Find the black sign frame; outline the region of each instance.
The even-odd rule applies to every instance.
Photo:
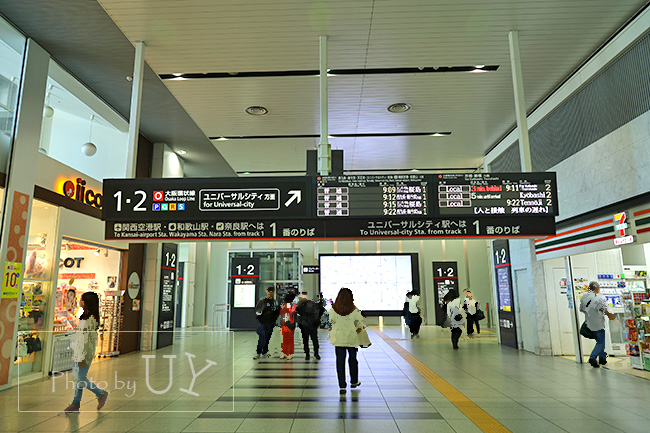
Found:
[[[260,264],[259,257],[232,257],[230,260],[229,276],[230,282],[230,328],[241,330],[252,330],[256,329],[257,322],[255,314],[255,306],[260,297],[259,291],[260,269]],[[253,307],[235,307],[235,286],[237,280],[253,285],[255,303]]]
[[[178,248],[178,244],[168,243],[162,243],[161,264],[159,274],[160,278],[159,293],[159,301],[157,327],[157,340],[156,347],[159,349],[173,344],[175,312],[175,306],[174,301],[177,282]]]
[[[516,327],[515,302],[512,280],[509,246],[508,240],[500,240],[493,241],[492,245],[494,265],[495,283],[499,323],[500,340],[501,344],[518,349],[517,326]],[[508,299],[510,305],[504,305]]]
[[[440,262],[432,262],[433,270],[433,285],[435,309],[435,320],[437,325],[441,326],[447,316],[447,312],[443,308],[442,299],[447,292],[452,289],[459,293],[458,274],[458,263],[455,261],[444,261]]]

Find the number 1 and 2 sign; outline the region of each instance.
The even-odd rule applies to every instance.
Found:
[[[22,269],[22,263],[10,262],[5,262],[2,284],[2,290],[0,296],[1,299],[15,299],[19,297],[20,290],[19,286]]]

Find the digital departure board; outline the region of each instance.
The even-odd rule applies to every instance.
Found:
[[[408,174],[410,175],[374,175],[328,176],[317,177],[316,188],[316,217],[368,217],[381,216],[385,217],[396,216],[413,217],[418,216],[422,217],[429,215],[428,204],[428,197],[430,176]]]
[[[551,216],[558,215],[556,180],[555,173],[549,172],[527,173],[483,173],[461,174],[437,174],[437,216],[498,216],[502,215],[531,216]]]

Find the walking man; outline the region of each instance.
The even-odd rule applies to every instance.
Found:
[[[309,339],[311,338],[314,350],[314,357],[320,361],[318,337],[317,334],[321,316],[324,311],[324,307],[318,303],[308,299],[307,298],[307,292],[302,292],[301,296],[296,308],[297,318],[297,322],[301,332],[305,354],[305,359],[310,360]]]
[[[272,286],[266,289],[266,297],[262,298],[258,301],[255,309],[256,317],[258,321],[257,327],[258,341],[256,354],[252,359],[258,359],[261,357],[269,357],[269,344],[275,323],[279,314],[279,310],[276,306],[274,296],[274,289]]]
[[[606,359],[607,355],[605,351],[605,315],[611,320],[616,320],[616,317],[607,310],[606,300],[603,296],[599,295],[600,287],[598,282],[591,281],[588,286],[589,292],[582,297],[580,305],[580,311],[584,313],[586,326],[594,333],[596,342],[594,349],[592,351],[588,362],[592,367],[597,368],[607,363]]]

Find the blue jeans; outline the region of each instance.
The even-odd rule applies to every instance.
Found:
[[[606,330],[602,329],[598,331],[593,331],[595,336],[596,344],[589,358],[598,359],[602,361],[606,360],[605,345],[605,331]]]
[[[87,363],[84,367],[79,367],[78,363],[75,362],[73,365],[73,373],[75,381],[75,391],[73,400],[72,405],[78,406],[80,405],[83,391],[84,388],[88,388],[92,392],[99,398],[105,392],[102,390],[95,384],[87,378],[87,376],[91,363]]]
[[[264,325],[258,322],[256,332],[259,336],[258,340],[257,349],[256,351],[258,355],[263,354],[267,354],[269,349],[269,341],[270,341],[274,326],[274,324]]]

